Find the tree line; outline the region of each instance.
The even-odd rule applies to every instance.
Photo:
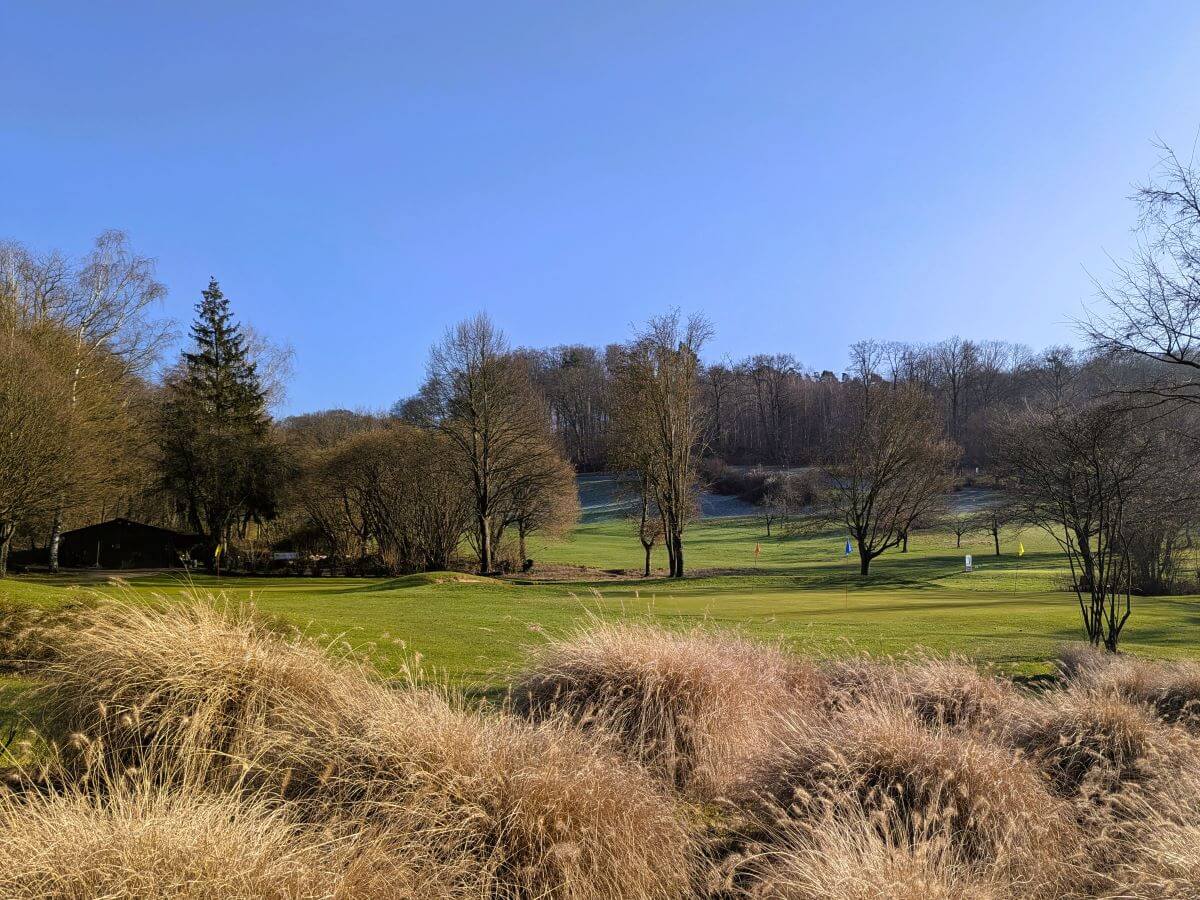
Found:
[[[705,412],[705,445],[709,453],[733,465],[808,465],[816,459],[851,387],[864,383],[915,386],[933,398],[942,429],[963,448],[963,465],[986,466],[994,459],[987,422],[991,410],[1055,388],[1083,361],[1079,350],[1064,345],[1036,352],[1026,346],[998,340],[975,341],[955,336],[933,344],[865,340],[850,346],[848,365],[840,372],[810,370],[789,353],[755,354],[739,361],[723,359],[704,366],[699,374],[700,400]],[[523,350],[569,460],[581,471],[598,471],[609,466],[621,344],[602,348],[574,345],[538,350]]]

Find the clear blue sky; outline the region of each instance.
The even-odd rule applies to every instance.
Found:
[[[1069,321],[1093,293],[1086,271],[1103,274],[1130,243],[1130,185],[1150,171],[1155,134],[1189,150],[1200,126],[1200,4],[1193,2],[863,3],[643,2],[316,3],[28,2],[0,6],[0,236],[80,253],[104,227],[121,227],[159,264],[170,315],[184,322],[211,273],[220,280],[240,316],[298,351],[288,412],[339,406],[381,407],[416,389],[429,347],[448,323],[484,308],[522,345],[623,340],[634,322],[675,305],[706,312],[717,326],[713,355],[792,351],[810,368],[839,368],[849,342],[863,337],[932,340],[954,333],[1044,344],[1074,340]]]

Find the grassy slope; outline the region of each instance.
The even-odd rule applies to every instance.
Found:
[[[252,598],[263,611],[286,618],[333,643],[341,638],[373,653],[384,670],[397,671],[417,652],[421,668],[466,685],[497,685],[544,632],[561,632],[588,615],[646,617],[681,624],[706,622],[739,628],[752,635],[778,637],[803,653],[843,653],[856,648],[892,654],[918,646],[938,652],[957,651],[1019,671],[1039,670],[1061,642],[1079,639],[1079,616],[1072,595],[1052,589],[1063,576],[1061,561],[1047,538],[1028,531],[1020,537],[1029,552],[1019,560],[1013,552],[996,559],[986,538],[967,539],[958,551],[951,535],[918,535],[909,554],[890,552],[876,562],[869,583],[859,582],[854,559],[844,560],[839,536],[766,539],[759,521],[709,520],[694,527],[687,544],[689,567],[714,571],[709,575],[675,584],[662,580],[522,584],[477,579],[467,583],[425,575],[394,579],[223,579],[156,576],[132,578],[127,588],[79,587],[69,578],[28,577],[0,582],[0,597],[47,604],[77,590],[128,591],[136,596],[177,595],[191,587],[224,593],[232,603]],[[1127,631],[1128,648],[1157,655],[1200,655],[1195,643],[1195,598],[1140,599]],[[530,548],[536,560],[601,568],[637,568],[641,549],[620,521],[582,525],[567,541]],[[962,553],[974,553],[978,570],[968,575],[962,572]],[[757,542],[763,551],[756,567],[752,551]],[[1003,549],[1016,550],[1016,536]]]

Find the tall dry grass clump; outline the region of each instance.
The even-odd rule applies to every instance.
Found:
[[[959,657],[939,658],[926,655],[916,655],[899,661],[874,659],[866,656],[830,662],[826,667],[833,705],[845,707],[864,702],[902,705],[910,709],[924,723],[968,729],[983,727],[1008,716],[1020,697],[1011,682],[1003,680]]]
[[[1113,695],[1073,689],[1048,695],[1037,702],[1025,703],[1024,714],[1006,722],[997,737],[1027,753],[1031,761],[1042,770],[1053,790],[1060,796],[1099,800],[1132,784],[1143,785],[1156,780],[1174,778],[1183,770],[1200,762],[1197,742],[1183,731],[1160,723],[1148,708]]]
[[[831,817],[811,823],[791,823],[776,836],[771,846],[743,863],[739,875],[744,896],[761,900],[988,900],[1011,896],[1009,881],[990,864],[973,864],[961,858],[946,835],[931,830],[901,841],[877,823],[866,810],[859,809],[840,817]]]
[[[109,603],[88,614],[58,646],[60,661],[47,668],[45,692],[57,734],[68,736],[92,771],[135,764],[170,773],[177,764],[204,771],[206,788],[243,791],[292,805],[307,822],[354,821],[390,834],[407,847],[417,842],[453,862],[469,855],[493,897],[682,897],[689,889],[696,859],[695,842],[679,804],[644,773],[593,747],[585,735],[553,725],[534,727],[522,721],[466,709],[439,691],[391,690],[348,661],[334,661],[301,639],[289,640],[236,611],[203,601],[147,607]]]
[[[341,743],[328,775],[325,788],[334,796],[345,797],[354,814],[366,821],[392,825],[403,821],[409,829],[436,836],[446,846],[474,855],[502,896],[583,898],[686,896],[699,855],[682,808],[651,777],[591,745],[586,735],[551,723],[536,728],[510,717],[465,713],[434,697],[415,694],[392,698],[367,719],[362,732]],[[452,828],[463,820],[469,824],[464,835]]]
[[[1101,653],[1086,645],[1072,645],[1060,651],[1059,666],[1064,675],[1080,690],[1117,697],[1132,702],[1146,705],[1153,709],[1156,716],[1168,723],[1180,725],[1194,732],[1200,730],[1200,665],[1192,661],[1152,661],[1125,654],[1118,655]]]
[[[208,792],[182,774],[168,786],[139,774],[104,781],[102,790],[0,795],[0,896],[22,900],[29,898],[123,898],[172,897],[373,900],[422,900],[426,898],[476,898],[486,894],[487,884],[466,856],[453,861],[446,853],[432,854],[424,843],[361,827],[362,823],[330,822],[317,829],[291,820],[288,809],[255,797]]]
[[[602,741],[612,740],[623,752],[696,798],[722,794],[739,775],[749,760],[766,751],[779,717],[797,707],[814,706],[824,690],[818,671],[773,648],[735,636],[699,630],[675,631],[643,625],[596,622],[586,630],[547,644],[534,654],[526,671],[517,678],[511,691],[514,711],[533,720],[565,719]]]
[[[1200,892],[1200,769],[1194,766],[1174,773],[1172,779],[1147,786],[1133,785],[1111,798],[1102,811],[1103,833],[1098,841],[1100,852],[1092,877],[1097,895],[1127,897],[1135,899],[1196,897]]]
[[[116,789],[101,797],[76,792],[18,797],[12,794],[0,796],[0,895],[9,898],[56,898],[233,897],[304,898],[330,896],[322,885],[335,883],[335,872],[322,865],[322,856],[303,844],[278,811],[226,795],[172,792],[158,788]]]
[[[342,729],[354,727],[368,683],[355,665],[339,663],[302,639],[287,640],[242,609],[194,597],[184,602],[146,605],[113,601],[78,615],[72,628],[49,635],[54,653],[42,672],[38,706],[49,734],[84,765],[93,757],[140,760],[147,755],[158,758],[170,771],[180,770],[179,760],[201,756],[213,777],[274,776],[274,761],[263,753],[287,740],[314,745],[328,743]]]
[[[81,600],[72,600],[50,607],[44,607],[9,601],[0,601],[0,672],[11,671],[20,672],[43,664],[52,657],[53,636],[71,628],[79,612],[89,605]]]
[[[864,809],[883,840],[900,846],[917,845],[919,836],[934,833],[942,835],[959,859],[977,864],[986,860],[1016,882],[1027,879],[1030,896],[1045,889],[1045,884],[1061,876],[1059,862],[1067,856],[1075,831],[1066,804],[1050,795],[1038,773],[1015,751],[941,725],[929,726],[903,705],[870,702],[846,710],[817,729],[807,722],[786,732],[776,752],[765,757],[739,788],[736,797],[768,839],[772,828],[789,829],[791,820],[810,823],[829,819],[854,822]]]

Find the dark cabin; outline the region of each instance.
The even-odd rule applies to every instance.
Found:
[[[96,567],[108,569],[147,568],[168,568],[181,566],[181,557],[201,541],[200,536],[181,533],[121,518],[116,519],[62,533],[59,553],[60,566],[68,567]]]

